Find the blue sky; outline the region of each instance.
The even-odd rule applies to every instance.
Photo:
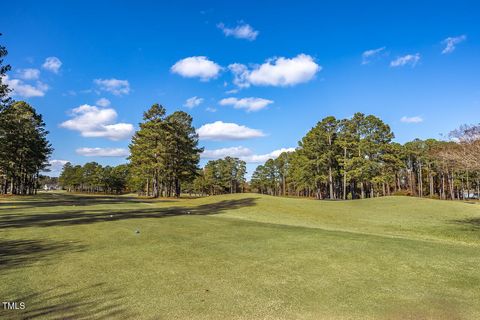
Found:
[[[225,155],[239,156],[247,161],[250,172],[260,163],[283,148],[296,148],[299,139],[324,116],[333,115],[341,119],[359,111],[378,116],[391,126],[399,143],[416,138],[437,138],[464,123],[479,123],[480,107],[480,28],[478,23],[480,6],[473,1],[405,1],[387,4],[379,1],[333,1],[321,3],[310,1],[261,2],[256,1],[222,2],[176,1],[172,4],[138,1],[131,2],[99,1],[66,2],[62,1],[10,1],[1,5],[4,13],[0,22],[1,41],[9,50],[7,61],[13,66],[7,80],[15,90],[15,99],[28,101],[44,116],[55,151],[52,156],[56,167],[67,160],[79,164],[93,160],[105,165],[123,163],[131,134],[138,126],[143,112],[154,103],[161,103],[170,112],[181,109],[190,113],[201,137],[200,144],[207,150],[202,161]]]

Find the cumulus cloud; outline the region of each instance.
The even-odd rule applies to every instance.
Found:
[[[110,106],[111,103],[110,100],[109,100],[105,98],[100,98],[100,99],[96,101],[96,105],[100,106],[101,107],[106,107]]]
[[[207,140],[240,140],[261,137],[266,136],[261,130],[249,128],[245,126],[234,123],[225,123],[221,121],[217,121],[215,122],[206,124],[201,126],[197,131],[200,139]]]
[[[225,98],[220,100],[219,104],[223,106],[231,105],[236,109],[245,109],[249,112],[254,111],[258,111],[266,107],[274,102],[274,101],[266,99],[253,97],[243,98],[239,99],[234,97]]]
[[[42,67],[46,70],[50,71],[54,73],[58,73],[62,65],[62,62],[56,57],[48,57],[42,65]]]
[[[466,35],[459,35],[461,36],[453,37],[449,37],[443,40],[442,43],[443,45],[444,43],[445,47],[442,51],[442,54],[446,54],[450,53],[454,51],[456,47],[456,45],[466,40]]]
[[[411,117],[403,116],[400,120],[401,122],[408,123],[418,123],[423,122],[423,118],[419,116],[415,116]]]
[[[414,54],[409,54],[398,58],[392,61],[391,60],[390,66],[393,67],[398,67],[407,65],[411,65],[413,67],[417,64],[420,59],[420,54],[418,53]]]
[[[237,63],[229,65],[229,69],[234,75],[234,83],[239,87],[249,87],[250,85],[265,86],[291,86],[309,81],[323,68],[317,64],[311,56],[304,54],[300,54],[292,58],[281,57],[268,59],[266,62],[250,70],[247,66]]]
[[[60,124],[61,127],[72,130],[79,131],[83,137],[101,137],[113,140],[118,140],[127,139],[131,137],[134,131],[133,125],[128,123],[114,123],[117,117],[117,113],[113,108],[102,109],[85,104],[73,109],[71,113],[72,119],[66,121]]]
[[[222,69],[221,66],[204,56],[191,56],[178,61],[171,67],[171,72],[175,73],[187,78],[200,78],[201,81],[207,81],[213,78],[216,78]]]
[[[371,59],[377,56],[382,52],[384,51],[386,47],[382,47],[380,48],[372,49],[364,51],[362,54],[362,65],[367,64],[371,62]]]
[[[99,88],[100,90],[112,93],[112,94],[117,95],[129,94],[130,90],[130,85],[128,81],[129,80],[121,80],[113,78],[109,79],[95,79],[94,82]]]
[[[129,155],[129,150],[124,148],[93,148],[83,147],[85,148],[80,148],[76,149],[76,153],[83,156],[92,157],[125,157]]]
[[[25,83],[25,82],[19,79],[11,79],[7,76],[4,76],[4,82],[13,90],[12,95],[16,96],[27,97],[27,98],[32,97],[43,97],[49,88],[47,84],[37,81],[34,85]]]
[[[204,100],[203,98],[200,98],[196,96],[193,97],[189,98],[188,98],[184,104],[183,106],[189,108],[193,108],[201,104]]]
[[[243,39],[245,39],[251,41],[255,40],[259,33],[259,31],[255,30],[248,24],[240,24],[233,28],[226,27],[223,23],[218,23],[217,27],[222,30],[226,37],[227,36],[232,36],[236,38]]]
[[[232,147],[210,150],[206,149],[201,156],[205,159],[218,159],[223,158],[227,156],[234,157],[238,158],[248,163],[262,163],[270,159],[274,159],[278,157],[281,153],[286,152],[291,152],[295,151],[295,148],[284,148],[278,149],[266,154],[255,154],[251,149],[240,146],[236,147]]]
[[[17,76],[22,79],[25,80],[35,80],[39,79],[40,74],[40,70],[32,68],[27,68],[25,69],[21,69],[17,70]]]

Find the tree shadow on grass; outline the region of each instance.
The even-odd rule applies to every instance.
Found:
[[[85,247],[75,242],[62,242],[46,240],[27,240],[23,239],[19,240],[8,240],[0,239],[0,273],[3,273],[9,269],[13,269],[14,270],[19,267],[26,267],[38,261],[46,262],[51,261],[55,261],[55,258],[64,253],[78,252],[84,250]]]
[[[147,203],[164,202],[172,203],[177,202],[180,200],[172,199],[151,199],[147,198],[145,199],[127,196],[103,195],[81,195],[62,193],[63,194],[53,193],[49,194],[42,194],[29,197],[25,199],[17,198],[13,201],[9,199],[9,201],[0,201],[0,210],[11,210],[12,205],[18,209],[22,209],[46,207],[69,206],[89,206],[107,204]]]
[[[244,207],[248,207],[256,205],[256,198],[251,197],[241,199],[225,200],[213,203],[190,207],[181,206],[162,208],[148,208],[124,210],[112,209],[90,210],[67,210],[59,213],[11,214],[0,216],[0,229],[13,228],[38,227],[63,226],[81,225],[109,221],[151,218],[162,218],[185,215],[213,215],[221,213],[227,210],[232,210]]]
[[[465,226],[465,227],[469,227],[469,230],[480,230],[480,217],[475,217],[477,218],[470,218],[459,220],[453,220],[453,223]]]
[[[123,298],[120,294],[105,283],[99,283],[82,289],[70,290],[64,286],[57,287],[39,292],[35,292],[22,295],[16,292],[6,294],[1,300],[26,304],[24,309],[10,310],[5,310],[2,305],[0,311],[0,319],[97,319],[136,318],[134,313],[122,302]]]

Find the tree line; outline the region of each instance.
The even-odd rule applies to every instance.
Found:
[[[257,167],[252,176],[251,187],[259,193],[275,195],[290,195],[312,197],[319,199],[352,199],[399,194],[435,197],[443,199],[462,199],[480,195],[480,125],[463,126],[452,132],[448,141],[431,139],[423,140],[416,139],[403,145],[392,141],[394,135],[389,126],[376,116],[357,113],[350,119],[337,119],[331,116],[324,118],[302,138],[296,151],[282,154],[277,158],[268,160],[265,164]]]
[[[70,192],[104,193],[117,194],[124,192],[128,190],[129,165],[123,164],[116,166],[103,166],[95,162],[89,162],[82,165],[73,165],[69,162],[64,165],[58,181],[63,188]]]
[[[130,145],[130,164],[114,167],[103,167],[94,162],[79,166],[66,165],[60,177],[60,184],[71,191],[118,193],[129,191],[151,197],[179,197],[182,192],[199,195],[212,195],[242,192],[252,190],[265,194],[276,195],[314,197],[318,199],[354,199],[398,194],[434,197],[442,199],[462,199],[480,195],[480,126],[463,126],[451,133],[448,141],[431,139],[423,140],[416,139],[402,145],[393,141],[394,135],[389,126],[376,116],[357,113],[351,118],[338,120],[332,116],[324,118],[302,138],[296,151],[283,153],[275,159],[271,159],[256,168],[249,183],[246,182],[246,163],[238,158],[229,157],[209,161],[201,170],[198,165],[202,148],[198,148],[198,137],[192,125],[192,117],[186,113],[179,110],[167,116],[164,106],[156,104],[144,113],[144,118]]]
[[[246,183],[246,165],[245,161],[232,157],[227,156],[223,159],[213,160],[208,161],[204,168],[198,172],[198,174],[193,183],[192,188],[195,193],[205,195],[214,195],[230,193],[240,193],[245,191]]]
[[[0,45],[0,194],[8,194],[29,195],[35,193],[39,185],[38,181],[40,172],[46,170],[48,166],[48,158],[53,150],[47,139],[48,132],[45,128],[45,124],[41,115],[37,113],[33,107],[24,101],[15,101],[10,97],[11,90],[4,81],[7,73],[11,69],[10,65],[4,63],[4,58],[8,53],[5,47]]]

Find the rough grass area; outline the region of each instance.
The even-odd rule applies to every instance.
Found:
[[[392,197],[341,202],[279,198],[250,194],[242,194],[193,199],[154,201],[132,197],[89,196],[49,193],[33,197],[0,199],[0,301],[26,302],[25,310],[10,311],[0,310],[0,319],[112,319],[451,319],[480,319],[480,205],[464,203],[403,197]]]

